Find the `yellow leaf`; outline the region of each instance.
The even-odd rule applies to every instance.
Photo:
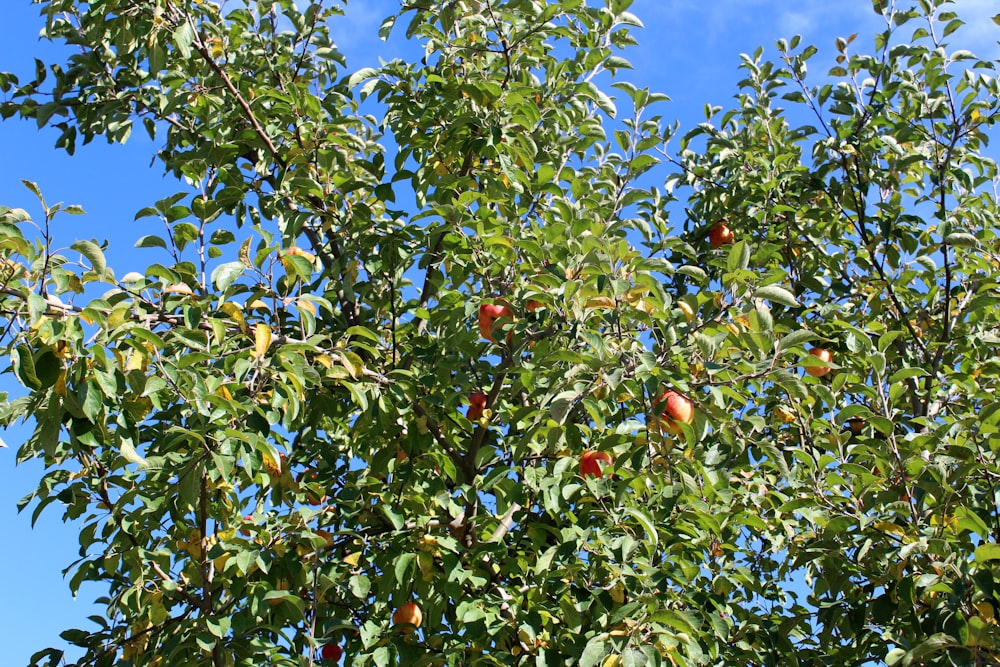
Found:
[[[794,413],[788,409],[782,406],[776,407],[775,414],[779,417],[780,421],[787,424],[796,421],[796,418]]]
[[[270,327],[264,323],[258,323],[255,327],[255,357],[260,360],[265,355],[271,344],[272,338],[272,332]]]
[[[995,616],[995,611],[993,605],[987,601],[984,601],[973,604],[982,619],[993,624],[997,623]]]
[[[885,521],[881,521],[879,522],[875,522],[874,527],[879,530],[886,533],[893,534],[903,537],[907,536],[906,535],[905,529],[901,526],[893,522]]]
[[[306,299],[300,298],[296,300],[296,304],[299,309],[309,312],[311,315],[315,316],[317,312],[316,307],[314,303]]]
[[[53,352],[54,356],[60,359],[70,359],[73,355],[73,350],[68,341],[64,340],[60,340],[56,342]]]
[[[169,285],[163,289],[163,294],[175,293],[190,296],[194,294],[190,286],[183,282],[178,284]]]
[[[626,300],[629,304],[634,306],[638,303],[642,301],[642,297],[649,292],[649,288],[640,286],[631,289],[624,295]]]
[[[357,567],[361,556],[361,552],[354,552],[344,555],[343,561],[347,564],[353,567]]]
[[[239,304],[232,302],[225,302],[219,309],[226,314],[236,322],[242,331],[246,332],[247,328],[243,312]]]
[[[132,350],[128,357],[125,369],[127,371],[137,370],[141,371],[145,371],[148,366],[147,360],[144,354],[137,350]]]
[[[616,307],[615,301],[609,297],[595,297],[587,300],[585,303],[585,307],[591,309],[615,309]]]
[[[253,238],[252,236],[248,236],[244,241],[240,248],[238,255],[239,259],[247,269],[253,269],[254,265],[250,256],[250,248]]]
[[[330,370],[333,366],[333,361],[332,357],[328,354],[320,354],[315,357],[315,361],[326,368]]]
[[[689,322],[693,322],[696,316],[694,310],[691,305],[686,302],[682,301],[678,301],[677,304],[678,309],[681,311],[685,318]]]
[[[353,379],[358,379],[363,373],[365,369],[364,363],[360,356],[352,352],[344,350],[340,355],[340,361],[350,374]]]

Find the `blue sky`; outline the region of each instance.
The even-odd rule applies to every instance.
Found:
[[[881,23],[866,0],[636,0],[631,9],[647,26],[636,33],[640,46],[624,54],[635,67],[626,77],[635,84],[669,94],[674,100],[658,110],[667,120],[677,118],[686,129],[704,120],[704,104],[730,106],[739,78],[739,53],[753,51],[759,44],[769,49],[776,38],[802,34],[804,42],[816,44],[821,50],[813,65],[817,79],[832,58],[834,37],[858,32],[857,50],[865,49]],[[73,158],[54,149],[55,132],[38,132],[33,124],[11,121],[0,123],[0,205],[26,208],[39,219],[40,209],[20,183],[21,178],[37,182],[49,201],[81,204],[89,215],[57,218],[55,236],[64,246],[78,238],[110,239],[108,258],[117,275],[144,268],[150,255],[139,255],[131,248],[139,236],[160,231],[150,219],[133,223],[135,211],[183,188],[162,176],[162,168],[150,161],[156,146],[139,130],[126,146],[109,146],[101,140],[79,148]],[[58,507],[50,507],[32,531],[29,514],[16,515],[15,503],[32,489],[43,470],[35,463],[14,467],[15,451],[28,431],[13,428],[0,434],[10,449],[0,449],[0,524],[6,548],[0,549],[0,569],[3,579],[0,620],[4,638],[1,663],[17,667],[27,664],[31,653],[49,646],[60,646],[59,632],[72,627],[87,627],[86,616],[100,612],[90,602],[101,590],[85,587],[74,601],[60,572],[77,557],[76,525],[62,525]],[[396,4],[390,0],[353,0],[340,27],[336,23],[332,34],[348,58],[349,69],[378,65],[378,57],[389,58],[401,53],[398,43],[384,44],[375,36],[379,25]],[[57,58],[60,51],[37,40],[41,22],[30,0],[4,0],[4,39],[0,41],[0,71],[14,71],[28,80],[34,57]],[[958,0],[958,12],[969,23],[952,40],[984,57],[1000,58],[996,40],[1000,33],[988,18],[999,10],[994,0]],[[0,389],[13,390],[8,377],[2,377]]]

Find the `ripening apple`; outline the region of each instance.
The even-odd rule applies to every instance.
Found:
[[[321,650],[321,660],[335,663],[339,662],[343,654],[343,650],[338,644],[325,644]]]
[[[546,308],[545,304],[540,301],[532,299],[528,299],[525,304],[525,307],[528,312],[534,312],[538,310]]]
[[[859,418],[852,418],[847,421],[847,426],[850,432],[854,435],[859,435],[863,432],[865,425],[865,421]]]
[[[692,424],[694,417],[694,407],[691,400],[674,390],[668,390],[659,397],[656,402],[656,406],[662,406],[662,411],[659,417],[655,418],[655,422],[660,430],[665,430],[671,434],[676,435],[682,432],[681,424]]]
[[[467,418],[473,422],[477,422],[481,419],[488,400],[488,398],[486,394],[479,392],[474,392],[469,396],[470,404],[467,414]]]
[[[287,256],[299,256],[304,258],[311,263],[315,261],[315,255],[305,250],[296,246],[292,246],[286,250],[284,254]]]
[[[725,245],[733,244],[735,238],[734,234],[727,224],[720,222],[712,227],[709,232],[709,241],[713,248],[717,249]]]
[[[808,353],[828,364],[833,363],[833,354],[828,350],[824,348],[812,348]],[[828,374],[832,369],[826,366],[806,365],[805,368],[806,373],[815,377],[822,377]]]
[[[494,343],[496,343],[493,333],[496,321],[502,317],[509,318],[513,318],[513,313],[509,306],[502,304],[482,304],[479,309],[478,319],[480,331],[482,337]],[[508,340],[510,337],[510,333],[508,333]]]
[[[414,632],[422,624],[422,612],[419,606],[413,602],[407,602],[394,612],[392,619],[393,624],[400,633],[407,634]]]
[[[313,484],[317,482],[318,478],[318,473],[307,469],[301,472],[295,479],[296,483],[303,484]],[[305,490],[307,501],[310,505],[317,506],[322,504],[327,499],[325,495],[320,496],[312,489],[307,486]]]
[[[606,474],[611,475],[612,456],[607,452],[603,451],[588,450],[582,454],[579,467],[580,475],[584,477],[588,476],[599,477],[602,475],[601,462],[608,469]]]

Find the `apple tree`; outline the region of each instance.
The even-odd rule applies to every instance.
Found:
[[[1000,665],[1000,357],[998,172],[986,149],[1000,106],[996,65],[952,44],[962,23],[947,0],[921,0],[913,10],[874,0],[885,27],[871,41],[838,36],[828,73],[806,75],[819,50],[794,38],[745,57],[734,108],[707,107],[705,121],[690,130],[668,122],[666,96],[628,83],[626,52],[640,23],[627,0],[463,0],[404,2],[379,33],[419,44],[424,57],[353,71],[336,47],[341,4],[325,0],[38,0],[48,38],[74,47],[64,62],[40,63],[31,81],[0,73],[0,117],[31,119],[70,154],[96,138],[124,144],[134,129],[148,133],[178,192],[137,212],[146,271],[119,275],[105,260],[106,241],[81,239],[59,252],[50,232],[53,219],[82,210],[40,200],[45,219],[32,221],[22,208],[0,208],[0,288],[8,369],[24,389],[0,410],[0,422],[32,421],[17,457],[42,459],[47,471],[22,508],[58,512],[79,527],[80,557],[69,567],[72,590],[89,580],[107,588],[105,615],[64,633],[78,666],[304,666],[338,661],[351,665]],[[61,649],[39,650],[32,665],[63,665]]]

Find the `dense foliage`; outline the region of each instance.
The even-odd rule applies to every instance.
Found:
[[[35,119],[69,153],[96,137],[124,143],[135,126],[153,136],[179,192],[140,211],[147,270],[120,276],[106,265],[101,243],[83,240],[57,255],[48,232],[52,217],[81,210],[42,203],[46,219],[32,222],[20,208],[0,208],[0,292],[11,371],[26,390],[0,410],[3,424],[32,417],[35,430],[18,457],[43,459],[48,469],[25,507],[59,509],[82,525],[70,586],[96,580],[107,585],[106,616],[62,636],[83,650],[75,665],[306,665],[343,659],[349,665],[975,665],[1000,664],[1000,400],[1000,248],[996,164],[984,151],[1000,107],[996,65],[947,44],[961,22],[944,0],[921,0],[914,10],[874,1],[885,22],[870,54],[855,51],[854,37],[837,38],[837,65],[825,76],[806,75],[816,47],[780,40],[773,63],[760,51],[744,58],[738,102],[690,130],[663,121],[665,96],[629,85],[623,52],[639,23],[626,0],[462,0],[410,2],[382,25],[424,45],[424,58],[351,72],[333,41],[341,9],[325,0],[36,0],[47,19],[46,36],[76,48],[64,63],[40,64],[33,81],[0,73],[0,116]],[[61,651],[47,648],[32,663],[60,665]]]

